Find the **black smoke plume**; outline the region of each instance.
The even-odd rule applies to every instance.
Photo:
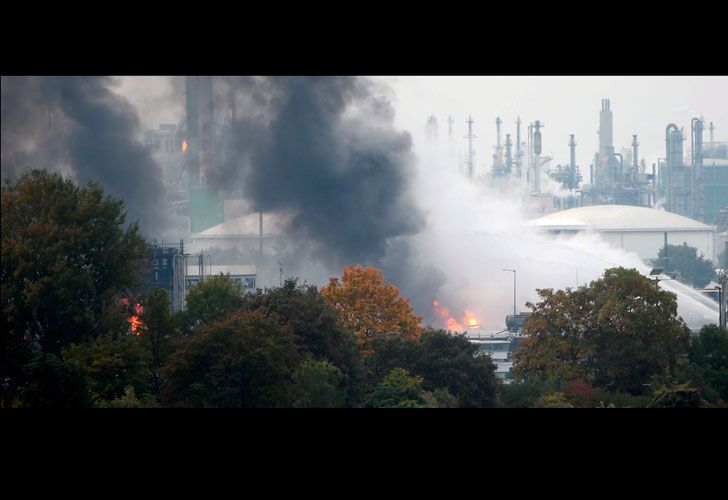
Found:
[[[222,162],[206,174],[207,182],[218,187],[230,188],[236,181],[254,210],[287,212],[292,214],[289,235],[315,244],[314,254],[329,265],[340,266],[354,263],[377,264],[386,252],[388,239],[417,232],[424,224],[424,217],[415,205],[408,188],[415,171],[411,139],[408,133],[396,130],[393,125],[394,112],[390,103],[377,95],[375,84],[369,79],[357,77],[220,77],[219,96],[235,101],[236,116]]]
[[[71,174],[81,184],[95,179],[102,184],[106,192],[125,201],[130,221],[139,219],[144,230],[150,233],[161,229],[165,220],[164,197],[160,168],[151,155],[151,151],[140,141],[141,125],[135,108],[123,97],[113,92],[114,79],[110,77],[81,77],[71,76],[49,77],[3,77],[1,97],[1,126],[2,130],[1,161],[3,178],[15,179],[29,168],[42,168]]]

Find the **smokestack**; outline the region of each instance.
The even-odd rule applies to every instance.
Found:
[[[506,161],[506,168],[509,173],[512,171],[512,162],[511,149],[512,145],[511,138],[510,134],[506,134],[506,140],[505,144],[506,150],[506,157],[505,155]]]
[[[472,139],[477,138],[473,134],[472,130],[472,126],[474,122],[470,115],[466,122],[468,125],[468,134],[464,137],[468,139],[468,150],[467,169],[469,178],[473,178],[474,157],[474,153],[472,147]]]
[[[516,174],[519,178],[521,175],[522,156],[521,145],[521,122],[520,117],[517,117],[516,123],[517,127],[516,142],[516,162],[517,170]]]
[[[199,183],[199,97],[198,77],[194,76],[186,76],[185,83],[186,109],[187,145],[186,158],[186,170],[187,174],[188,188],[198,187]]]
[[[571,134],[569,143],[570,151],[569,179],[569,189],[576,189],[576,171],[575,152],[575,148],[576,144],[574,138],[574,134]]]
[[[540,129],[543,125],[541,124],[539,120],[536,120],[533,133],[534,139],[534,152],[535,156],[534,169],[534,193],[540,193],[540,156],[542,149],[542,141]]]
[[[497,138],[496,153],[496,161],[493,163],[497,166],[501,166],[502,155],[501,134],[501,125],[502,121],[499,116],[496,119]]]
[[[693,190],[694,209],[694,218],[698,220],[702,221],[704,214],[704,194],[703,171],[703,153],[702,149],[703,145],[703,122],[701,118],[693,118],[691,121],[691,145]]]
[[[213,76],[199,76],[198,79],[200,116],[199,114],[200,121],[203,125],[205,124],[214,122],[214,110],[213,87]]]
[[[569,145],[570,149],[570,166],[572,169],[575,168],[576,164],[575,159],[575,148],[576,144],[574,138],[574,134],[571,134],[570,137]]]
[[[639,169],[638,164],[638,145],[637,136],[635,133],[633,136],[632,148],[633,150],[632,152],[634,173],[638,173]]]
[[[600,160],[606,160],[610,155],[610,148],[613,148],[613,121],[612,112],[610,108],[610,99],[602,99],[602,107],[600,113],[599,140],[599,152]]]

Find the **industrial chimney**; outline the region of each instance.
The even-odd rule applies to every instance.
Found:
[[[600,113],[599,138],[599,156],[601,161],[604,161],[610,157],[610,153],[613,152],[613,121],[612,112],[610,108],[610,99],[602,99],[602,105]]]

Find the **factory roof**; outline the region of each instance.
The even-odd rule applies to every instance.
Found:
[[[570,230],[591,229],[599,231],[714,231],[716,226],[710,226],[684,216],[661,210],[645,207],[618,205],[599,205],[574,208],[549,214],[543,217],[530,221],[531,225],[553,230]]]
[[[256,275],[256,265],[214,265],[210,266],[205,266],[205,272],[207,276],[215,276],[221,273],[225,274],[229,274],[232,276],[251,276]],[[199,266],[197,265],[187,264],[187,276],[199,276]]]
[[[259,237],[260,233],[259,217],[259,213],[255,212],[232,219],[212,227],[193,236],[194,239],[201,239],[255,237]],[[263,237],[276,237],[282,235],[289,219],[289,216],[276,213],[263,213]]]

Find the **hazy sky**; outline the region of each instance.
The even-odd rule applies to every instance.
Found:
[[[598,115],[602,98],[610,98],[614,121],[614,143],[616,152],[631,144],[632,134],[638,134],[641,158],[645,158],[648,166],[664,155],[664,137],[666,124],[673,122],[689,131],[690,118],[703,115],[707,123],[714,121],[716,140],[728,141],[728,77],[676,76],[607,76],[536,76],[532,77],[480,76],[445,76],[373,77],[389,84],[392,90],[391,98],[397,111],[396,125],[410,131],[417,147],[423,143],[425,120],[430,113],[438,118],[440,139],[447,139],[447,114],[454,117],[454,134],[464,148],[465,121],[470,113],[474,120],[476,163],[479,168],[489,161],[495,144],[495,120],[498,115],[503,121],[503,139],[508,132],[515,138],[515,118],[520,115],[522,122],[522,138],[526,135],[526,124],[538,120],[545,124],[543,131],[543,151],[557,162],[566,163],[569,157],[568,142],[569,134],[575,134],[577,145],[577,161],[586,180],[590,163],[598,146]],[[173,86],[167,77],[123,77],[117,90],[130,98],[138,108],[145,126],[154,127],[163,122],[177,123],[182,116],[184,99],[182,85]]]

